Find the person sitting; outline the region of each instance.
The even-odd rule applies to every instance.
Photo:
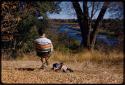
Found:
[[[51,53],[52,53],[53,49],[53,45],[50,39],[47,38],[45,34],[42,30],[43,29],[39,29],[38,32],[40,36],[39,38],[35,39],[34,44],[35,42],[36,53],[39,58],[40,56],[40,59],[42,63],[41,67],[39,68],[44,69],[45,65],[47,66],[49,64],[48,61],[49,58]],[[45,63],[44,61],[45,59]]]

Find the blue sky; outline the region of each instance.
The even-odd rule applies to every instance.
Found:
[[[51,19],[76,19],[76,16],[75,11],[72,7],[72,6],[71,2],[61,2],[60,6],[62,9],[62,11],[58,14],[54,13],[52,14],[48,14],[48,17]],[[104,17],[105,18],[109,18],[109,14],[110,15],[107,11]],[[98,16],[99,12],[99,11],[95,14],[94,18],[96,18]],[[80,3],[81,7],[82,9],[82,3]]]

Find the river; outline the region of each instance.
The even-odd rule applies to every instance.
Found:
[[[61,26],[60,27],[58,31],[60,33],[64,33],[65,32],[69,38],[72,38],[80,42],[81,44],[82,39],[80,29],[75,28],[77,29],[71,27],[70,25],[65,24]],[[99,42],[99,41],[108,45],[109,46],[113,46],[117,44],[118,42],[119,41],[115,38],[110,38],[106,37],[109,35],[104,35],[98,34],[96,37],[96,41]]]

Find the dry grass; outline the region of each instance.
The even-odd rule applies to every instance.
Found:
[[[123,60],[123,53],[121,52],[114,51],[109,53],[99,52],[101,51],[96,51],[90,52],[85,50],[84,52],[80,52],[75,54],[71,53],[66,52],[68,53],[57,52],[59,51],[54,52],[51,58],[51,60],[55,61],[56,60],[66,62],[80,62],[87,61],[98,62],[96,63],[101,62],[107,62],[116,63],[120,63],[121,62],[122,64]]]
[[[39,70],[38,68],[40,67],[41,63],[39,59],[33,55],[26,55],[22,58],[18,58],[17,60],[13,61],[2,61],[2,82],[5,83],[59,83],[70,83],[68,84],[77,83],[87,83],[91,84],[95,83],[102,84],[111,84],[113,83],[118,84],[123,82],[123,54],[121,53],[114,52],[107,54],[96,51],[89,53],[91,52],[86,51],[75,54],[58,52],[59,51],[55,51],[51,57],[50,60],[50,64],[47,69],[43,70]],[[57,61],[58,62],[62,61],[74,70],[74,71],[75,72],[71,73],[53,72],[51,69],[53,63]],[[14,68],[29,68],[32,70],[19,70]],[[23,60],[20,60],[21,59]]]

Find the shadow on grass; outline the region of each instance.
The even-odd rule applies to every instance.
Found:
[[[15,70],[24,71],[34,71],[36,69],[34,68],[15,68]]]
[[[29,71],[42,70],[46,70],[46,68],[42,69],[44,68],[32,68],[28,67],[30,68],[26,67],[21,67],[23,68],[15,68],[15,70],[22,71]],[[50,68],[50,70],[51,70],[51,69]]]

